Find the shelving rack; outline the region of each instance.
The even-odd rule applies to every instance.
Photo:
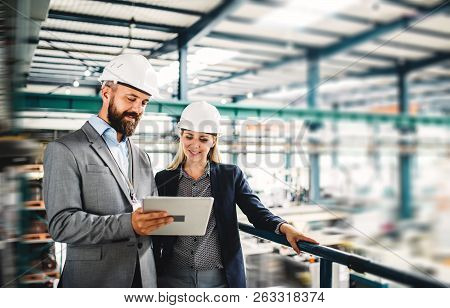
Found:
[[[17,259],[18,267],[17,276],[21,278],[18,283],[19,287],[53,287],[55,279],[58,279],[60,275],[55,257],[55,245],[48,232],[45,207],[42,195],[42,189],[43,167],[41,163],[34,165],[26,165],[21,167],[23,191],[23,206],[20,211],[21,231],[20,238],[17,249]]]

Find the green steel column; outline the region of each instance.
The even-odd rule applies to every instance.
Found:
[[[238,141],[238,137],[236,129],[236,121],[234,120],[233,119],[231,123],[232,129],[232,135],[233,143],[231,148],[232,154],[232,164],[237,165],[238,163],[238,153],[236,148],[235,147]]]
[[[187,101],[188,84],[187,75],[187,46],[180,46],[179,49],[179,73],[178,88],[178,92],[177,99],[183,101]]]
[[[409,112],[408,86],[407,77],[407,73],[403,68],[399,67],[397,84],[398,82],[398,90],[399,108],[399,112],[402,114],[408,114]]]
[[[412,217],[412,210],[411,177],[411,154],[407,153],[401,153],[399,157],[399,182],[400,180],[399,186],[400,204],[399,215],[401,219],[407,219]],[[409,103],[408,92],[407,73],[404,69],[400,68],[398,72],[398,89],[399,109],[399,113],[405,115],[409,114]],[[409,131],[409,129],[405,129],[404,127],[400,127],[401,134],[406,135]]]
[[[289,138],[288,141],[289,143],[286,150],[285,159],[285,168],[286,172],[285,177],[285,182],[290,184],[291,183],[290,168],[291,170],[292,160],[292,138]]]
[[[332,164],[333,168],[337,168],[338,166],[338,152],[337,148],[339,145],[339,137],[338,133],[339,129],[338,124],[336,120],[333,120],[332,125],[333,135],[334,137],[332,143],[333,147],[331,155],[332,155]],[[339,106],[336,102],[333,105],[333,111],[338,112],[339,110]]]
[[[399,162],[400,164],[400,218],[403,219],[412,218],[412,205],[411,182],[411,166],[412,160],[410,154],[400,154]]]
[[[307,57],[307,105],[309,109],[314,109],[316,106],[317,94],[317,90],[319,83],[320,79],[319,70],[319,58],[317,50],[308,50]],[[318,153],[309,153],[310,169],[310,183],[309,200],[314,201],[319,200],[320,196],[320,168],[319,163],[320,157]],[[316,122],[310,123],[310,131],[315,131],[318,129],[320,124]],[[312,144],[317,144],[318,140],[313,139],[309,141]]]
[[[309,155],[310,163],[310,186],[309,199],[312,201],[318,201],[320,197],[320,189],[319,168],[320,168],[319,161],[320,157],[318,153],[313,153]]]
[[[317,50],[309,50],[307,54],[307,104],[308,108],[314,109],[316,107],[317,89],[320,80],[319,69],[319,58]]]

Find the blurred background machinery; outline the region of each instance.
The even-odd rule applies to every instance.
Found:
[[[188,102],[205,101],[217,105],[223,117],[224,134],[220,146],[224,162],[238,164],[246,173],[253,188],[269,208],[326,245],[357,254],[397,268],[450,282],[450,126],[450,21],[449,0],[380,0],[300,1],[290,0],[195,1],[9,0],[0,2],[2,12],[0,90],[0,130],[3,138],[19,137],[24,141],[36,141],[38,152],[31,164],[42,162],[42,151],[47,143],[79,127],[100,108],[98,77],[106,63],[115,56],[124,53],[139,53],[147,56],[159,75],[162,98],[151,102],[133,140],[150,154],[155,172],[165,168],[175,154],[175,123]],[[20,230],[18,234],[3,232],[1,248],[19,235],[24,244],[31,240],[35,244],[22,247],[20,252],[2,250],[2,261],[1,276],[6,278],[22,266],[37,267],[51,276],[27,276],[46,285],[57,277],[64,263],[64,246],[58,243],[48,254],[44,247],[51,244],[45,225],[45,206],[42,202],[39,165],[13,173],[26,180],[27,191],[23,190],[19,179],[10,180],[11,169],[5,164],[2,174],[1,215],[1,228]],[[293,256],[292,250],[242,233],[250,286],[318,286],[318,261],[312,256]],[[398,284],[368,275],[361,275],[337,265],[333,269],[333,287],[392,287]],[[40,265],[21,262],[23,256],[46,261]],[[0,153],[6,153],[10,146],[3,142]],[[8,217],[11,207],[16,209],[15,218]]]

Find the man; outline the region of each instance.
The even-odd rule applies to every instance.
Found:
[[[131,142],[130,138],[143,114],[150,96],[157,95],[157,85],[156,74],[148,60],[144,56],[127,54],[116,57],[106,66],[99,80],[102,84],[101,92],[102,106],[98,116],[93,116],[78,130],[50,143],[47,147],[44,158],[44,196],[49,224],[49,232],[55,241],[67,243],[66,261],[59,285],[59,287],[156,287],[156,275],[150,233],[174,220],[164,212],[143,213],[140,203],[145,197],[157,195],[157,191],[150,160],[147,154]]]

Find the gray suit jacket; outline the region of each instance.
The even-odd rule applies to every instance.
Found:
[[[143,287],[156,287],[156,274],[150,236],[136,236],[132,228],[131,219],[132,205],[128,187],[103,139],[87,121],[81,129],[50,143],[46,149],[44,159],[44,172],[43,187],[50,234],[55,241],[67,243],[66,260],[59,287],[131,287],[136,266],[137,254],[139,254]],[[157,195],[157,191],[149,157],[144,151],[133,144],[131,146],[133,182],[139,201],[148,196]]]

